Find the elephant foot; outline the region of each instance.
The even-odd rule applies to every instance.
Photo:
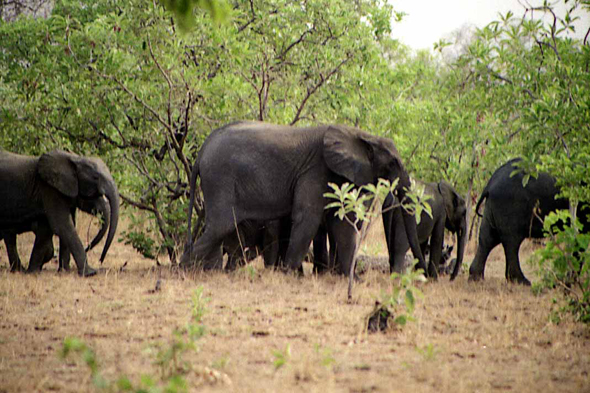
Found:
[[[523,276],[521,277],[511,277],[507,278],[509,282],[515,283],[527,286],[531,286],[531,282]]]
[[[93,268],[88,265],[86,265],[83,269],[79,269],[78,271],[78,275],[82,277],[88,277],[93,276],[97,274],[97,270]]]
[[[18,264],[20,265],[15,266],[11,266],[10,268],[10,272],[12,273],[19,272],[23,272],[24,270],[22,266],[22,265]]]
[[[427,274],[428,274],[428,270],[425,264],[420,262],[419,262],[415,265],[414,269],[416,270],[421,269]]]
[[[483,281],[484,279],[484,275],[482,274],[470,274],[468,280],[468,282],[474,282]]]
[[[435,281],[439,280],[438,279],[438,268],[434,267],[432,263],[431,265],[430,263],[427,275],[427,277]]]

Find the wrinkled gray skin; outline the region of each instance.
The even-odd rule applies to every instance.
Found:
[[[418,238],[424,254],[428,245],[430,254],[428,269],[428,276],[434,277],[438,275],[443,250],[444,234],[445,228],[456,235],[457,253],[457,261],[449,279],[454,280],[458,274],[464,255],[467,234],[466,227],[466,204],[464,200],[453,188],[450,184],[443,181],[438,183],[425,183],[425,193],[433,197],[427,201],[431,205],[432,219],[427,213],[423,212],[418,227]],[[390,268],[392,272],[403,272],[405,261],[405,255],[409,247],[401,217],[402,207],[383,212],[384,231],[389,252]]]
[[[54,150],[39,157],[26,156],[0,151],[0,233],[16,233],[37,223],[35,243],[27,272],[39,271],[47,258],[47,246],[51,241],[51,237],[54,233],[59,237],[61,246],[65,246],[74,257],[79,275],[88,276],[96,274],[96,270],[88,265],[85,251],[81,241],[77,234],[71,212],[79,205],[80,200],[95,199],[105,195],[110,207],[109,228],[103,251],[100,259],[103,261],[115,235],[119,216],[119,199],[116,185],[108,169],[102,160],[95,158],[88,158],[58,150]]]
[[[17,234],[31,231],[40,236],[40,242],[36,238],[32,253],[41,253],[42,257],[42,265],[48,262],[54,257],[54,251],[52,237],[47,235],[51,230],[45,217],[38,221],[34,222],[29,226],[22,226],[19,230],[7,231],[1,234],[0,238],[4,238],[7,250],[11,272],[24,270],[23,269],[18,252],[16,242],[16,238]],[[108,230],[110,217],[110,208],[107,200],[102,195],[98,198],[78,201],[78,208],[85,212],[96,216],[100,214],[102,218],[102,223],[98,233],[86,248],[86,252],[95,247],[102,239]],[[69,263],[71,254],[65,245],[60,244],[59,261],[59,270],[69,270]],[[72,213],[72,218],[75,224],[75,209]]]
[[[552,176],[547,173],[540,172],[535,180],[532,176],[523,188],[523,180],[524,174],[514,164],[522,159],[517,158],[511,160],[496,170],[485,187],[476,206],[476,213],[480,215],[479,210],[481,203],[486,200],[482,221],[480,226],[478,246],[475,257],[469,269],[469,281],[483,280],[487,258],[492,249],[499,244],[503,245],[506,262],[505,276],[507,280],[530,286],[530,282],[524,275],[519,264],[519,249],[522,242],[525,238],[543,238],[542,221],[547,214],[553,211],[569,209],[569,201],[563,198],[555,199],[559,191]],[[588,208],[581,205],[578,212],[580,219],[584,225],[584,232],[590,230],[587,220]],[[538,204],[537,219],[533,212]]]
[[[292,222],[285,263],[290,270],[298,270],[320,225],[326,200],[323,195],[328,189],[328,181],[340,184],[345,180],[358,186],[370,183],[376,183],[378,178],[392,179],[400,177],[398,193],[401,199],[406,196],[403,187],[409,187],[410,183],[396,148],[391,140],[371,135],[357,129],[341,126],[321,126],[309,128],[298,128],[258,122],[238,122],[223,127],[212,132],[201,148],[191,176],[191,195],[189,205],[189,241],[181,260],[181,266],[187,267],[220,268],[218,262],[222,240],[244,220],[268,221],[290,216]],[[191,220],[197,175],[200,175],[206,214],[205,231],[193,245],[190,241]],[[418,242],[414,217],[405,212],[403,219],[413,252],[419,259],[421,266],[425,266]]]

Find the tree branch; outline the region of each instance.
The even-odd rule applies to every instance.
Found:
[[[289,125],[293,125],[301,119],[301,115],[304,108],[311,96],[316,93],[319,88],[326,82],[335,74],[339,71],[341,67],[353,58],[352,54],[348,54],[346,58],[340,62],[337,66],[328,73],[325,78],[320,72],[320,80],[312,87],[307,89],[307,93],[298,107],[295,116]]]

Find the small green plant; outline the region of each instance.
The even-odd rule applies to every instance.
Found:
[[[546,246],[535,253],[533,260],[537,265],[541,281],[532,286],[534,291],[539,291],[544,288],[561,288],[568,302],[561,308],[561,312],[571,312],[577,320],[586,323],[590,323],[590,233],[581,233],[582,226],[578,219],[572,219],[570,211],[564,211],[553,212],[546,216],[543,224],[545,233],[548,238]],[[553,315],[552,320],[560,320]]]
[[[273,366],[275,367],[275,371],[281,368],[287,364],[291,357],[291,353],[290,344],[287,344],[287,345],[284,350],[273,350],[272,352],[274,360],[273,361]]]
[[[416,351],[422,356],[425,361],[431,361],[435,360],[437,354],[438,354],[439,350],[431,343],[428,344],[422,347],[416,347]]]
[[[418,282],[426,282],[427,280],[422,269],[414,270],[414,266],[409,266],[403,274],[394,272],[390,276],[390,281],[391,285],[389,291],[382,294],[381,301],[383,305],[397,315],[394,319],[394,323],[399,326],[403,326],[409,321],[414,321],[413,313],[415,308],[416,297],[423,298],[423,293],[414,284]]]
[[[239,268],[238,273],[241,275],[245,276],[248,280],[252,282],[253,281],[258,277],[258,273],[255,267],[249,264]]]
[[[198,287],[192,297],[192,315],[191,320],[186,327],[176,330],[173,334],[173,339],[170,345],[158,351],[154,363],[160,368],[160,377],[157,379],[147,374],[141,376],[139,384],[135,385],[127,376],[121,376],[115,381],[109,381],[102,376],[100,366],[94,351],[78,338],[72,337],[65,339],[59,356],[64,359],[73,353],[79,355],[91,371],[92,383],[97,390],[107,392],[130,392],[143,393],[147,392],[156,393],[180,393],[189,391],[187,383],[183,375],[191,370],[191,364],[183,359],[183,354],[189,351],[194,351],[198,349],[196,343],[205,333],[205,328],[202,323],[202,319],[206,312],[206,305],[209,299],[203,296],[203,287]]]
[[[344,220],[353,227],[357,235],[355,247],[353,254],[353,260],[349,274],[348,299],[352,299],[352,288],[356,264],[356,257],[361,241],[365,237],[371,220],[383,212],[382,206],[384,198],[391,193],[395,195],[399,180],[396,178],[393,182],[383,179],[379,179],[377,185],[369,184],[359,187],[349,183],[345,183],[341,186],[329,182],[329,187],[334,191],[323,194],[327,198],[335,200],[325,206],[325,209],[336,209],[335,214],[340,220]],[[406,190],[406,195],[410,202],[402,201],[401,206],[409,212],[415,214],[418,224],[423,211],[432,217],[431,207],[426,201],[431,197],[424,194],[424,187],[417,187],[413,181],[411,190]],[[393,209],[399,207],[399,204],[393,204],[386,209]]]
[[[320,362],[323,366],[327,368],[331,368],[335,363],[336,361],[332,353],[332,350],[328,348],[322,348],[319,344],[315,344],[314,347],[315,352],[319,357],[320,355]]]
[[[381,300],[376,302],[374,309],[369,314],[365,322],[366,329],[370,332],[385,331],[390,325],[391,320],[397,327],[403,327],[410,321],[414,321],[413,313],[415,308],[416,298],[423,298],[423,293],[415,285],[415,283],[427,281],[422,269],[414,270],[413,266],[407,268],[403,274],[397,273],[392,273],[390,277],[390,286],[388,291],[384,291],[381,295]]]

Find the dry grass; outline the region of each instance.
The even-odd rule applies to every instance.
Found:
[[[209,300],[203,321],[208,333],[198,341],[198,351],[184,356],[196,369],[187,376],[192,391],[276,392],[280,391],[325,392],[483,392],[487,391],[542,392],[590,392],[590,334],[587,327],[565,320],[558,326],[548,322],[554,293],[533,296],[530,289],[504,282],[504,258],[501,249],[495,250],[488,264],[485,283],[468,283],[465,272],[452,284],[446,278],[421,286],[426,297],[419,302],[415,315],[418,320],[402,329],[367,335],[363,330],[363,321],[382,291],[388,287],[388,276],[376,269],[369,269],[362,284],[355,286],[353,305],[346,302],[346,279],[330,276],[298,278],[264,269],[260,260],[254,263],[255,272],[243,269],[234,273],[204,273],[193,276],[171,272],[167,267],[155,268],[152,261],[143,260],[127,247],[116,244],[97,278],[82,279],[73,274],[57,274],[55,262],[39,275],[10,274],[7,270],[7,260],[4,248],[0,248],[0,313],[0,392],[93,391],[88,370],[80,361],[59,359],[57,354],[65,337],[76,336],[95,349],[105,375],[113,379],[124,374],[137,381],[142,374],[157,374],[158,368],[153,364],[156,343],[169,344],[174,330],[187,324],[191,317],[191,296],[197,286],[202,286]],[[383,261],[387,252],[377,224],[362,249],[369,257]],[[21,256],[27,255],[32,237],[22,242]],[[277,352],[285,356],[284,366],[276,369]],[[466,263],[471,261],[475,245],[470,243]],[[100,249],[89,256],[96,265]],[[530,253],[533,246],[527,243],[521,253]],[[153,293],[157,280],[162,288]]]

